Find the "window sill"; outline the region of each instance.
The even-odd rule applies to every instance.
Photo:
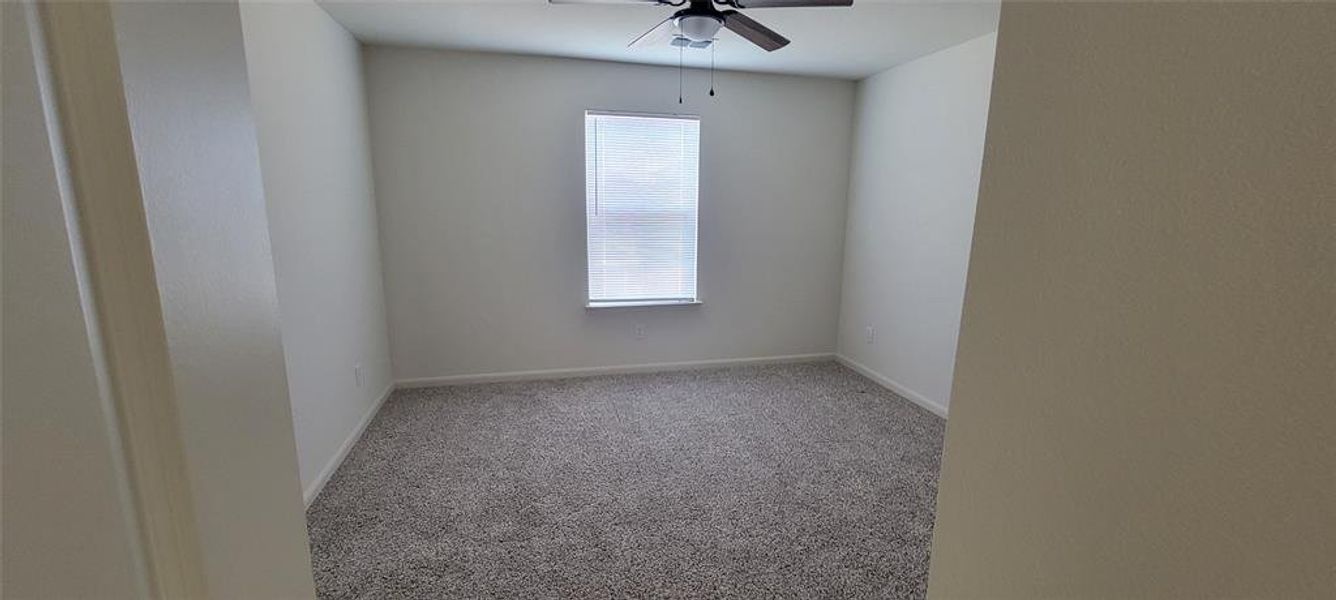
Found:
[[[630,308],[655,307],[690,306],[698,306],[702,304],[700,300],[635,300],[631,301],[590,301],[585,305],[587,309]]]

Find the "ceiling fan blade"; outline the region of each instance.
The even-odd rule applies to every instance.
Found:
[[[853,0],[734,0],[733,5],[741,9],[764,8],[816,7],[840,7],[853,5]]]
[[[675,26],[673,22],[673,18],[670,16],[662,21],[657,25],[639,36],[629,43],[627,47],[644,47],[656,45],[670,41],[675,35]]]
[[[750,18],[734,10],[723,11],[724,16],[724,27],[737,34],[767,51],[773,51],[783,47],[789,43],[788,39]]]

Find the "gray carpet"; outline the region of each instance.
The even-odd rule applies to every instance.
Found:
[[[835,363],[792,365],[405,390],[390,398],[307,514],[319,598],[753,598],[764,597],[923,598],[944,421]]]

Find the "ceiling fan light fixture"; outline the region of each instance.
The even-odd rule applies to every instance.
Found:
[[[685,15],[678,19],[677,24],[682,36],[696,42],[703,42],[712,40],[724,23],[719,18],[709,15]]]

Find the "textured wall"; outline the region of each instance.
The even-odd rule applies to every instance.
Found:
[[[209,594],[213,598],[297,598],[314,596],[286,380],[271,250],[238,7],[235,3],[116,3],[112,10],[164,321]]]
[[[393,360],[398,378],[832,352],[835,344],[854,93],[852,81],[731,73],[716,74],[717,97],[708,98],[708,72],[686,72],[686,104],[678,105],[678,73],[676,69],[598,62],[371,46],[365,53],[373,151]],[[701,185],[698,253],[701,306],[586,310],[585,301],[583,112],[586,108],[701,115]],[[636,323],[645,324],[645,339],[634,336]]]
[[[929,596],[940,598],[1329,598],[1336,587],[1336,413],[1336,168],[1336,4],[1005,4],[1001,18],[991,110],[940,491]]]
[[[838,353],[895,382],[899,388],[945,411],[949,399],[983,150],[996,34],[990,34],[909,62],[862,81],[858,87],[857,122],[849,199]],[[869,325],[876,331],[871,344],[864,337]]]
[[[286,364],[302,484],[308,495],[327,477],[347,439],[355,432],[391,382],[391,376],[375,204],[373,196],[359,43],[311,1],[282,3],[246,3],[241,5],[251,94],[254,104],[274,260]],[[361,365],[361,382],[354,375],[354,365]]]

